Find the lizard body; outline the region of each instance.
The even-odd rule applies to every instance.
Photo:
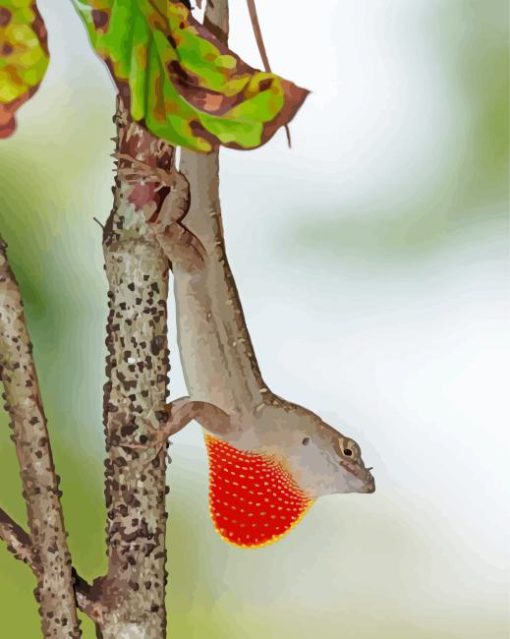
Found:
[[[194,417],[204,428],[210,466],[210,501],[211,515],[218,531],[227,541],[241,546],[256,547],[276,540],[289,531],[304,515],[316,498],[333,493],[371,493],[376,489],[373,477],[363,462],[358,444],[329,425],[311,411],[276,395],[266,386],[259,368],[224,245],[219,194],[218,151],[203,155],[183,149],[181,153],[180,173],[174,168],[170,175],[149,171],[133,158],[119,158],[129,162],[132,167],[120,167],[118,172],[132,173],[134,180],[159,182],[171,188],[160,209],[151,219],[153,232],[170,262],[174,277],[179,349],[189,396],[169,404],[170,422],[154,436],[160,442],[183,427]],[[227,32],[226,2],[208,3],[205,21],[221,32]]]
[[[155,443],[162,442],[185,426],[192,419],[196,419],[204,429],[210,465],[210,499],[211,515],[220,536],[237,546],[256,547],[275,541],[292,529],[319,496],[337,493],[371,493],[376,489],[373,476],[362,460],[360,448],[353,439],[339,432],[311,411],[276,395],[266,386],[259,368],[224,245],[219,195],[218,152],[203,155],[182,149],[180,173],[174,169],[169,175],[145,167],[135,160],[122,157],[134,166],[119,171],[133,174],[134,180],[157,180],[171,188],[159,211],[151,217],[151,228],[170,262],[173,273],[179,346],[185,379],[190,396],[173,402],[168,407],[170,419],[166,426],[155,433]]]
[[[221,436],[237,449],[262,451],[283,457],[291,469],[292,474],[311,498],[336,492],[372,492],[373,478],[363,465],[357,444],[350,438],[341,435],[308,409],[287,401],[270,391],[262,377],[247,328],[241,304],[224,246],[218,190],[218,153],[202,155],[182,150],[180,169],[188,182],[191,194],[189,207],[181,223],[186,229],[179,240],[167,241],[167,231],[160,234],[162,246],[172,265],[177,313],[178,339],[186,382],[192,400],[214,405],[230,416],[229,436]],[[188,256],[190,241],[184,239],[188,233],[202,246],[200,255],[191,265]],[[341,467],[345,472],[334,472]]]

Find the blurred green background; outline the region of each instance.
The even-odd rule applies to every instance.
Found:
[[[294,148],[289,152],[282,134],[258,152],[223,152],[222,193],[227,241],[249,324],[267,382],[278,393],[306,405],[356,437],[374,470],[378,489],[374,496],[334,496],[321,500],[290,536],[273,546],[252,552],[228,547],[215,534],[208,518],[206,457],[198,428],[194,425],[175,438],[169,475],[169,638],[228,639],[290,638],[353,639],[502,639],[508,636],[506,513],[508,474],[504,389],[508,343],[508,6],[505,1],[435,0],[321,0],[320,7],[283,0],[258,4],[274,70],[313,91],[292,126]],[[65,515],[77,569],[89,580],[105,569],[101,397],[104,374],[105,283],[99,229],[91,217],[105,218],[110,208],[114,91],[103,66],[92,54],[71,4],[39,1],[49,30],[52,66],[37,96],[22,109],[17,135],[0,145],[0,230],[9,243],[11,261],[22,287],[64,498]],[[29,571],[0,547],[0,636],[27,639],[40,637]],[[0,505],[21,522],[25,521],[16,461],[4,414],[0,418]],[[259,65],[243,2],[232,2],[232,45],[251,63]],[[172,319],[172,396],[184,394]],[[93,638],[92,627],[85,622],[85,638]]]

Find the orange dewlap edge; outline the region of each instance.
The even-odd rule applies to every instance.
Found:
[[[256,548],[272,543],[285,535],[301,520],[314,502],[303,492],[281,462],[275,457],[255,452],[239,450],[229,444],[206,433],[204,434],[209,460],[209,505],[212,520],[217,531],[224,540],[234,545],[247,548]]]

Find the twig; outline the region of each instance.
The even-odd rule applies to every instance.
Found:
[[[4,510],[0,509],[0,537],[6,544],[9,551],[19,560],[28,565],[36,577],[40,572],[40,567],[36,560],[28,533],[11,518]],[[77,604],[81,611],[88,615],[93,621],[97,622],[102,616],[102,611],[99,602],[95,600],[92,594],[92,587],[82,578],[73,571],[74,581],[74,586]]]
[[[271,67],[267,53],[258,15],[255,0],[247,0],[247,5],[251,23],[258,49],[260,55],[266,72],[272,72]],[[291,133],[289,125],[285,125],[285,130],[289,149],[292,145]]]
[[[26,328],[22,302],[17,284],[8,264],[6,253],[6,244],[0,239],[0,376],[5,391],[6,409],[10,415],[14,441],[19,464],[34,556],[33,560],[37,565],[36,577],[38,582],[36,596],[40,604],[40,612],[43,634],[46,638],[73,639],[81,636],[77,615],[70,558],[60,501],[59,480],[56,475],[36,372],[32,356],[32,347]],[[12,526],[7,528],[11,535],[16,531]]]
[[[17,524],[9,516],[6,512],[0,509],[0,537],[7,545],[8,550],[18,559],[27,564],[35,574],[38,568],[34,560],[30,539],[28,534]]]

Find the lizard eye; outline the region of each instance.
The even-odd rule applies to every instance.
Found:
[[[339,451],[341,455],[345,458],[350,458],[354,461],[359,458],[360,454],[357,444],[353,441],[346,438],[344,439],[340,439],[339,444]]]
[[[308,445],[310,441],[310,438],[309,437],[305,437],[302,441],[303,446],[304,445]]]

